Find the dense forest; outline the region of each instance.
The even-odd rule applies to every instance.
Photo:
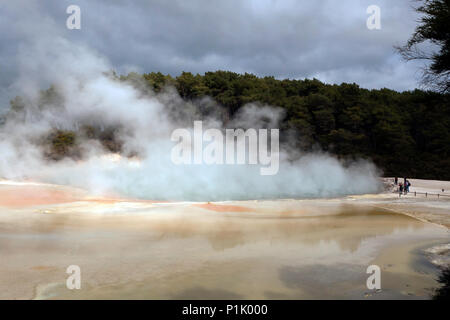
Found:
[[[157,93],[168,87],[175,87],[182,98],[193,103],[206,96],[212,97],[217,103],[217,114],[220,114],[228,129],[227,122],[243,105],[251,102],[283,108],[285,115],[280,125],[280,138],[288,137],[298,150],[307,151],[320,149],[335,155],[342,159],[354,159],[361,158],[370,159],[383,171],[385,176],[403,176],[428,179],[441,179],[450,180],[450,96],[429,91],[414,90],[400,93],[389,89],[371,90],[361,88],[356,84],[345,83],[338,85],[325,84],[318,80],[278,80],[273,77],[258,77],[252,74],[241,74],[224,71],[217,71],[194,75],[186,71],[177,77],[158,73],[149,73],[142,75],[131,73],[125,76],[115,76],[118,81],[131,81],[144,78],[146,84]],[[75,142],[77,134],[97,135],[107,148],[115,152],[120,151],[120,144],[114,140],[114,129],[95,133],[95,128],[84,128],[84,133],[55,131],[48,138],[52,147],[51,153],[55,160],[67,155],[74,156],[71,147]],[[11,103],[13,112],[22,109],[20,98],[16,98]]]
[[[205,95],[213,97],[231,115],[245,104],[256,101],[285,109],[286,115],[281,125],[281,132],[293,131],[296,135],[297,147],[302,150],[311,150],[317,147],[343,158],[370,158],[389,176],[395,175],[431,179],[450,179],[450,96],[417,90],[400,93],[389,89],[369,90],[361,88],[356,84],[327,85],[317,80],[278,80],[273,77],[260,78],[251,74],[240,74],[223,71],[218,71],[197,75],[185,72],[176,78],[157,73],[143,74],[145,78],[157,92],[166,85],[174,85],[183,99],[195,99]]]

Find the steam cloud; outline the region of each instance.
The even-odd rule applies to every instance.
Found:
[[[37,37],[24,45],[19,56],[20,75],[15,85],[20,94],[31,107],[23,118],[9,118],[0,128],[0,178],[16,180],[28,179],[52,183],[72,185],[88,189],[96,193],[114,193],[148,199],[202,201],[277,198],[324,197],[375,192],[379,190],[378,171],[372,163],[360,161],[344,166],[338,159],[323,153],[297,154],[286,145],[281,145],[279,173],[274,176],[261,176],[257,165],[174,165],[171,160],[171,150],[175,143],[170,140],[171,133],[176,128],[193,126],[193,120],[198,120],[199,110],[213,110],[203,122],[209,128],[225,128],[222,118],[216,114],[219,107],[209,97],[192,103],[180,98],[174,88],[167,88],[157,95],[138,79],[132,83],[116,80],[108,71],[113,69],[105,58],[83,46],[74,44],[59,36]],[[123,144],[122,154],[127,155],[138,153],[133,157],[120,156],[112,154],[95,141],[87,139],[81,142],[83,149],[83,158],[77,160],[68,158],[58,161],[48,160],[36,140],[55,129],[77,130],[83,123],[100,128],[119,127],[118,138]],[[227,125],[232,127],[253,128],[271,127],[276,128],[283,115],[279,108],[251,104],[243,107]],[[57,106],[53,100],[43,109],[38,91],[53,83],[55,89],[62,98]]]

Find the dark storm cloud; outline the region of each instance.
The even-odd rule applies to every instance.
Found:
[[[84,0],[34,1],[3,1],[0,5],[0,80],[2,104],[11,93],[8,86],[12,83],[20,70],[16,56],[21,47],[25,51],[27,41],[42,34],[59,34],[72,41],[85,44],[108,58],[114,67],[121,72],[133,70],[144,72],[157,71],[177,75],[182,71],[201,73],[221,69],[239,72],[250,72],[261,76],[272,75],[278,78],[317,78],[330,83],[356,82],[365,87],[375,88],[386,87],[402,90],[413,89],[416,85],[416,65],[403,63],[393,49],[394,45],[404,43],[415,29],[416,17],[412,9],[415,1],[405,0],[394,1],[382,0],[349,0],[339,1],[331,0],[303,1],[279,0],[219,0],[176,0],[122,1],[100,0],[94,1]],[[366,8],[373,4],[381,6],[382,29],[371,31],[366,28]],[[71,3],[81,7],[81,30],[66,30],[65,23],[67,18],[66,9]]]

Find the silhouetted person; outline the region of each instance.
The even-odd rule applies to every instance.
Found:
[[[398,185],[398,177],[395,177],[394,181],[395,185]]]

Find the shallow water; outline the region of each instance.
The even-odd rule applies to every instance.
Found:
[[[172,204],[151,205],[129,204],[103,204],[94,208],[93,204],[62,205],[51,208],[51,214],[33,214],[18,212],[11,220],[0,219],[0,241],[2,253],[0,298],[34,297],[40,299],[293,299],[326,299],[429,298],[436,283],[434,279],[438,269],[429,263],[423,250],[436,244],[449,243],[448,229],[421,222],[406,216],[365,206],[352,206],[320,205],[307,207],[300,201],[287,202],[271,201],[212,205]],[[375,294],[366,288],[366,268],[373,263],[379,265],[382,271],[382,291]],[[78,290],[67,290],[65,282],[68,275],[64,272],[69,265],[80,265],[82,276],[82,288]],[[116,214],[93,214],[103,211]]]

